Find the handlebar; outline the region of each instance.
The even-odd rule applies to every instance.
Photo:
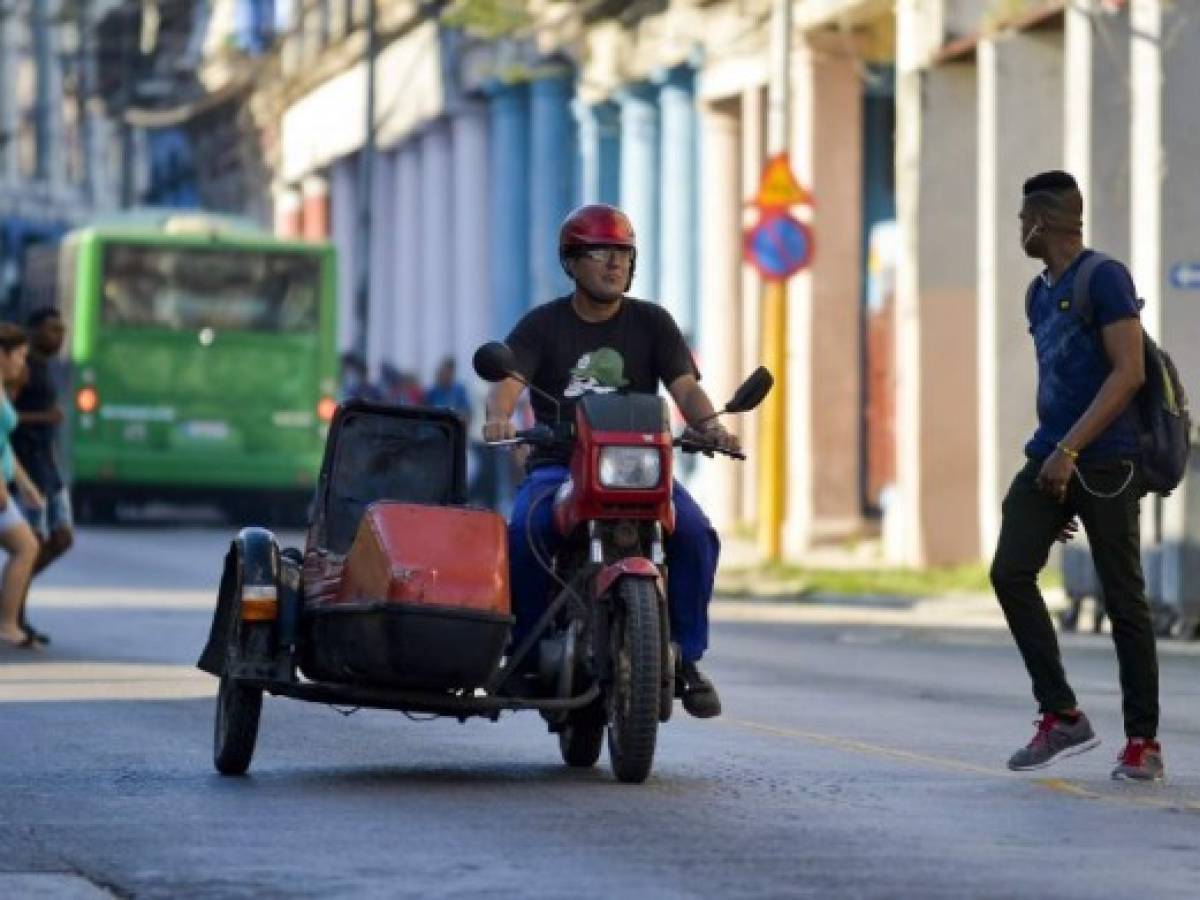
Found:
[[[744,461],[746,457],[744,453],[739,451],[724,449],[709,441],[693,429],[689,428],[673,441],[674,445],[686,453],[701,453],[710,458],[717,454],[725,455],[731,458]]]
[[[678,437],[673,440],[673,445],[686,453],[701,453],[711,458],[717,453],[738,460],[746,460],[744,452],[724,449],[705,439],[700,433],[688,428]],[[488,447],[505,447],[526,444],[534,446],[551,446],[563,439],[558,436],[553,428],[545,425],[537,425],[531,428],[517,431],[512,439],[487,442]]]
[[[528,429],[518,430],[513,438],[487,442],[488,447],[501,447],[528,444],[535,446],[547,446],[553,444],[556,439],[553,429],[545,425],[536,425]]]

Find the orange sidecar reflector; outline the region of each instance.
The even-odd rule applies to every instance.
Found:
[[[272,586],[258,586],[250,585],[244,587],[242,592],[241,613],[241,620],[249,622],[267,622],[276,620],[278,611],[278,597],[276,588]]]

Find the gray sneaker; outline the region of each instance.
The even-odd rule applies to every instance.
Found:
[[[1045,713],[1040,720],[1035,720],[1037,731],[1027,746],[1017,751],[1008,761],[1008,769],[1020,771],[1045,767],[1060,758],[1079,754],[1094,748],[1100,744],[1086,716],[1081,713],[1073,724],[1052,713]]]
[[[1112,773],[1112,779],[1117,780],[1126,779],[1144,781],[1160,780],[1164,777],[1165,768],[1162,757],[1161,747],[1157,741],[1144,738],[1129,738],[1127,744]]]

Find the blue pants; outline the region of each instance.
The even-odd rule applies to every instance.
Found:
[[[676,480],[673,490],[676,518],[675,531],[667,538],[665,547],[669,569],[668,602],[672,639],[680,644],[684,661],[698,661],[708,646],[708,611],[720,549],[719,537],[701,508]],[[528,529],[529,535],[548,561],[563,541],[553,525],[553,494],[569,475],[568,469],[561,466],[546,466],[533,471],[520,486],[514,501],[509,527],[510,578],[516,624],[513,636],[514,647],[526,636],[550,601],[551,579],[535,558],[527,540],[527,521],[531,505],[536,503]]]

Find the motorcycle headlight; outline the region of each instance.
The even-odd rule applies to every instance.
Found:
[[[599,477],[601,485],[606,488],[623,489],[652,489],[659,485],[661,474],[661,454],[658,448],[611,446],[601,448],[599,460]]]

